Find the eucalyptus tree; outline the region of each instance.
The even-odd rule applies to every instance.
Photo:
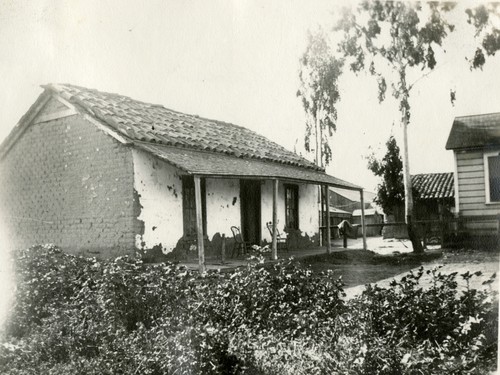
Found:
[[[315,151],[315,163],[319,166],[324,167],[331,161],[332,153],[328,140],[336,129],[337,113],[336,104],[340,97],[338,82],[342,67],[342,61],[337,59],[334,55],[324,31],[320,29],[315,34],[310,33],[307,48],[300,60],[301,68],[299,75],[300,81],[300,87],[296,95],[301,98],[306,117],[306,128],[304,140],[304,145],[307,152]]]
[[[388,88],[398,104],[400,119],[403,132],[403,176],[405,192],[405,213],[409,237],[415,252],[423,252],[422,245],[412,225],[413,201],[409,162],[407,129],[411,119],[410,97],[413,89],[421,78],[431,73],[437,66],[437,51],[445,52],[444,43],[450,33],[454,31],[457,25],[453,17],[447,17],[456,7],[456,3],[443,2],[363,1],[355,9],[344,9],[342,17],[333,29],[334,38],[337,48],[333,50],[330,60],[335,61],[340,70],[334,75],[335,99],[332,112],[335,119],[337,115],[335,105],[340,98],[338,80],[343,71],[349,69],[355,73],[366,72],[375,78],[378,84],[378,98],[380,102],[384,101]],[[499,3],[488,3],[466,10],[467,21],[472,27],[476,43],[466,55],[470,62],[471,69],[482,68],[488,56],[494,55],[500,48],[499,13]],[[316,41],[312,40],[306,52],[315,50],[311,47]],[[455,99],[456,93],[451,91],[451,101]],[[323,55],[321,61],[327,60]]]

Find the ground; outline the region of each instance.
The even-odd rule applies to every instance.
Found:
[[[499,292],[499,281],[497,277],[490,287],[482,283],[486,281],[494,274],[497,274],[499,270],[499,258],[498,253],[494,253],[477,250],[473,251],[455,252],[444,250],[442,258],[421,264],[425,270],[440,267],[439,271],[444,274],[448,274],[456,272],[460,275],[467,272],[472,273],[480,271],[481,275],[470,279],[470,288],[477,289],[490,289]],[[375,283],[382,287],[387,287],[393,279],[398,279],[404,276],[406,272],[391,277],[378,280]],[[359,285],[351,288],[346,288],[346,295],[353,296],[362,292],[364,285]],[[420,284],[425,287],[430,285],[430,276],[424,275],[420,281]],[[462,277],[457,277],[458,288],[465,289],[467,285],[466,281]]]
[[[470,287],[477,289],[488,289],[490,286],[481,284],[499,271],[499,253],[494,251],[470,250],[463,249],[459,250],[437,249],[427,251],[422,255],[414,255],[408,250],[403,252],[396,250],[388,251],[386,246],[373,251],[353,250],[339,251],[329,255],[325,254],[299,259],[298,261],[309,266],[317,272],[332,269],[335,275],[344,279],[346,295],[350,297],[360,294],[368,283],[377,284],[382,287],[387,287],[392,280],[401,278],[411,270],[416,270],[422,265],[425,270],[440,267],[440,273],[449,273],[456,272],[460,275],[467,272],[473,273],[481,270],[482,275],[470,279]],[[425,287],[429,285],[430,277],[425,274],[420,281],[421,285]],[[466,288],[466,282],[460,277],[456,277],[460,288]],[[493,290],[499,291],[499,282],[497,279],[491,286]]]
[[[342,240],[338,239],[332,242],[332,253],[328,255],[325,248],[310,249],[279,253],[279,257],[283,259],[292,257],[304,265],[309,266],[316,272],[324,271],[331,269],[337,277],[341,276],[345,284],[345,290],[348,297],[352,297],[363,292],[365,284],[372,283],[386,288],[393,279],[401,278],[411,270],[416,270],[422,265],[426,270],[441,266],[440,271],[444,273],[458,272],[459,273],[482,271],[482,276],[472,278],[470,286],[477,289],[488,289],[488,285],[481,285],[494,273],[499,273],[499,251],[487,251],[480,249],[465,249],[453,250],[436,247],[427,249],[423,255],[416,255],[412,253],[410,242],[406,240],[390,239],[384,239],[380,237],[367,237],[367,250],[363,250],[362,238],[348,240],[348,248],[344,250]],[[222,264],[220,259],[212,261],[207,261],[207,268],[224,270],[229,272],[236,267],[245,266],[247,262],[244,256],[238,259],[228,258]],[[465,288],[466,282],[460,277],[456,277],[460,288]],[[421,284],[425,287],[429,282],[429,277],[424,276],[421,280]],[[198,268],[198,263],[183,263],[194,270]],[[495,290],[499,292],[499,279],[490,286]],[[267,253],[266,262],[271,262]]]

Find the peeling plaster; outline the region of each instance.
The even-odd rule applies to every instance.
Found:
[[[311,238],[319,233],[319,221],[317,199],[317,185],[309,184],[298,184],[299,190],[299,227],[302,236]],[[273,188],[272,186],[273,182],[266,180],[261,188],[262,209],[261,210],[261,226],[262,239],[270,243],[272,239],[268,229],[266,223],[272,221]],[[287,235],[284,231],[286,218],[285,215],[285,190],[283,182],[279,182],[278,187],[278,201],[277,210],[278,228],[283,237]]]
[[[206,197],[207,219],[207,236],[212,237],[217,233],[226,235],[226,237],[232,237],[230,227],[234,225],[239,227],[241,223],[240,214],[240,207],[239,200],[234,201],[234,197],[239,195],[239,180],[233,179],[214,179],[206,178]]]
[[[160,249],[163,254],[171,253],[175,248],[182,253],[183,246],[183,228],[182,195],[182,177],[178,169],[140,150],[133,150],[134,170],[134,187],[137,193],[136,199],[141,208],[136,217],[142,222],[142,232],[136,234],[136,249]],[[204,235],[209,238],[224,234],[228,239],[232,238],[230,226],[241,226],[240,187],[239,179],[214,179],[206,178],[206,187],[207,231]],[[319,231],[317,199],[317,185],[299,184],[299,223],[301,231],[297,234],[306,238],[314,238]],[[272,220],[272,181],[263,181],[261,191],[262,202],[261,213],[261,226],[262,239],[270,242],[271,238],[265,223]],[[280,183],[278,189],[278,218],[279,228],[284,236],[285,216],[284,186]]]
[[[144,248],[151,249],[161,244],[162,252],[167,253],[174,249],[178,240],[183,234],[182,209],[182,199],[177,192],[183,188],[176,168],[163,161],[157,160],[152,156],[140,150],[133,150],[134,170],[134,186],[139,195],[138,199],[142,207],[137,219],[144,223],[144,229],[142,234],[136,234],[136,248],[140,249]]]

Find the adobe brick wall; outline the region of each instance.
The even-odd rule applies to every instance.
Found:
[[[131,150],[100,130],[81,116],[77,115],[38,124],[33,124],[27,129],[0,163],[0,210],[13,247],[18,248],[30,246],[34,244],[53,243],[70,253],[102,257],[113,257],[127,254],[134,255],[135,232],[141,227],[137,219],[138,207],[134,200],[132,155]]]

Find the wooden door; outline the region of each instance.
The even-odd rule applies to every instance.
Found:
[[[244,240],[250,244],[256,244],[260,245],[261,235],[261,183],[257,180],[240,180],[241,217],[241,228]]]

